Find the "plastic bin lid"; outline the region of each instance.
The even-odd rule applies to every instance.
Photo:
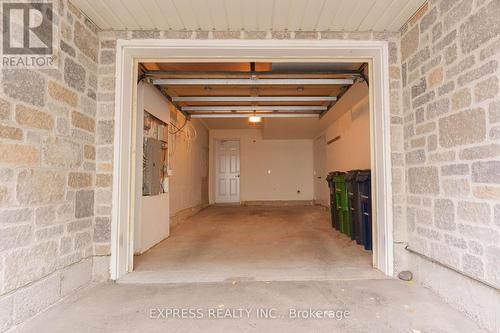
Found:
[[[371,171],[369,170],[364,170],[359,172],[358,172],[356,180],[359,182],[363,182],[369,180],[371,177]]]

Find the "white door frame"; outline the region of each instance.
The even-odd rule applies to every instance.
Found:
[[[238,142],[238,150],[240,169],[240,178],[238,182],[238,200],[231,203],[240,203],[241,201],[241,143],[240,139],[239,139],[216,138],[214,142],[214,159],[215,159],[214,163],[215,171],[214,175],[214,179],[209,179],[209,183],[213,181],[213,183],[215,187],[215,198],[214,196],[215,203],[219,203],[217,197],[217,190],[218,186],[217,171],[219,165],[219,161],[218,157],[219,151],[217,146],[218,142],[223,141],[233,141]]]
[[[110,275],[111,279],[116,280],[133,269],[133,228],[135,180],[135,118],[136,110],[135,99],[137,83],[137,63],[143,61],[181,61],[185,62],[210,61],[296,61],[320,62],[333,61],[365,61],[369,63],[370,75],[370,111],[372,171],[373,205],[373,266],[388,275],[393,276],[393,226],[391,169],[390,126],[389,59],[388,43],[384,41],[325,40],[195,40],[138,39],[134,40],[118,40],[116,50],[116,75],[115,120],[113,178]]]

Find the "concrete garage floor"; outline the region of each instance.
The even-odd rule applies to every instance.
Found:
[[[341,279],[386,278],[381,272],[372,268],[372,253],[365,250],[347,237],[331,228],[329,214],[325,208],[311,206],[293,207],[252,207],[230,206],[211,206],[172,229],[171,236],[144,254],[134,258],[134,272],[123,278],[119,283],[170,283],[240,281],[334,280]]]
[[[415,284],[389,279],[372,280],[285,282],[264,282],[169,284],[162,285],[102,284],[82,291],[56,305],[19,328],[19,332],[51,333],[82,332],[269,332],[377,332],[418,333],[483,332],[461,313],[445,304],[428,290]],[[288,309],[309,309],[348,310],[350,314],[349,319],[290,319]],[[203,319],[186,319],[158,318],[159,309],[170,309],[174,308],[192,309],[201,313]],[[219,310],[223,314],[228,310],[238,314],[243,307],[251,310],[249,317],[226,319],[207,319],[209,312]],[[284,318],[272,319],[260,319],[255,316],[258,308],[277,309],[271,313]]]
[[[19,332],[53,333],[80,332],[357,332],[406,332],[410,333],[439,332],[483,332],[461,313],[445,304],[428,290],[413,283],[386,278],[379,272],[371,268],[371,254],[330,228],[327,212],[316,207],[289,207],[273,208],[251,207],[210,207],[173,230],[170,238],[136,260],[136,271],[117,284],[109,283],[101,284],[81,290],[18,328]],[[342,320],[309,318],[309,309],[327,311],[336,316],[346,316]],[[187,317],[196,314],[198,319],[173,317],[173,309],[185,309]],[[290,309],[304,311],[301,318],[294,318]],[[267,311],[271,318],[258,317],[259,310]]]

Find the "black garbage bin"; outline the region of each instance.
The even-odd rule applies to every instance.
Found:
[[[361,226],[362,222],[361,209],[361,205],[358,186],[357,177],[359,170],[352,170],[347,173],[346,178],[348,195],[349,205],[350,221],[352,233],[351,234],[351,239],[355,240],[357,244],[362,244],[362,237]]]
[[[366,250],[372,250],[372,218],[371,195],[371,172],[368,170],[358,172],[356,180],[357,180],[360,199],[362,220],[361,227],[361,232],[362,242]]]
[[[335,187],[334,176],[335,172],[330,172],[326,178],[326,180],[328,183],[329,188],[330,192],[330,206],[331,220],[332,228],[339,229],[338,222],[336,205],[335,194]]]

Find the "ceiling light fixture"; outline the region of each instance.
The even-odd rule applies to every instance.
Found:
[[[249,119],[249,123],[254,124],[256,124],[261,123],[262,119],[261,117],[254,115],[253,115],[248,118]]]

